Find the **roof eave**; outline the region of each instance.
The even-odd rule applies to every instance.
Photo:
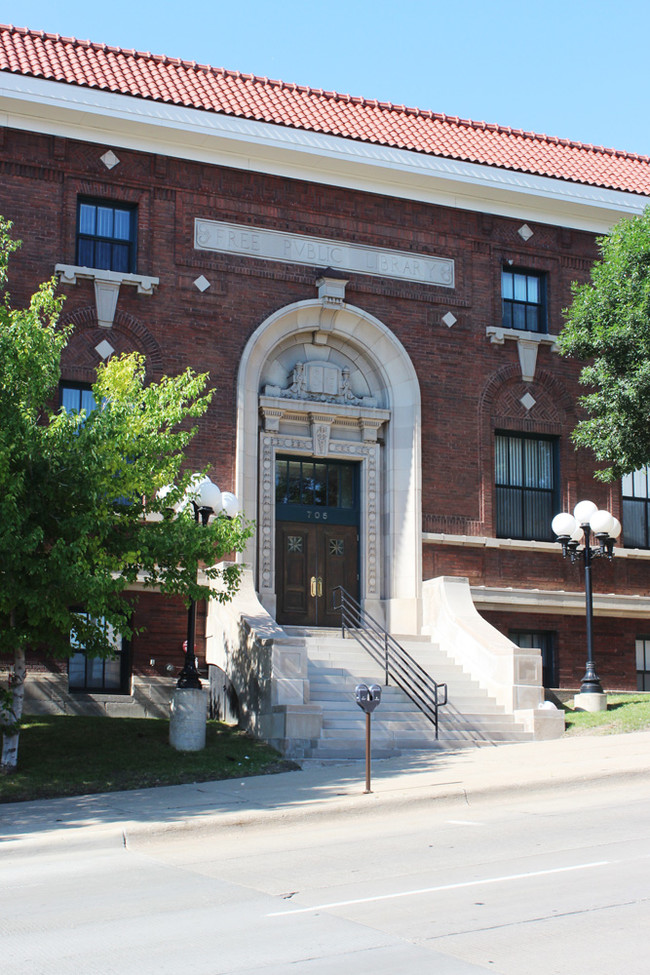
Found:
[[[648,201],[647,196],[444,157],[233,116],[7,72],[0,72],[0,111],[6,126],[73,138],[102,145],[159,153],[179,158],[339,186],[415,200],[603,233],[621,216],[641,213]]]

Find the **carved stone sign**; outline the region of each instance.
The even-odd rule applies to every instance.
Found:
[[[195,249],[246,256],[260,259],[335,268],[342,271],[398,279],[451,288],[455,288],[453,260],[382,248],[374,248],[316,237],[312,237],[197,218],[195,222]]]

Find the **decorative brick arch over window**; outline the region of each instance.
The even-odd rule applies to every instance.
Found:
[[[274,452],[311,456],[321,453],[357,461],[362,465],[361,549],[361,600],[371,612],[384,612],[389,626],[398,632],[418,632],[421,589],[421,529],[420,390],[415,370],[402,344],[383,323],[362,310],[342,302],[333,305],[322,299],[298,302],[281,309],[259,326],[244,349],[238,376],[237,489],[246,516],[257,520],[257,539],[251,543],[244,557],[253,567],[261,600],[274,613],[274,517],[272,498]],[[318,370],[311,366],[322,361],[328,389],[320,400],[316,388]],[[328,440],[327,425],[337,427],[338,439]],[[296,423],[296,436],[286,432],[288,423]]]
[[[495,493],[495,477],[494,445],[496,431],[529,436],[557,438],[559,443],[559,496],[566,499],[568,486],[575,484],[577,474],[575,452],[569,442],[569,435],[576,421],[573,402],[562,382],[548,372],[538,369],[534,382],[523,382],[519,366],[509,365],[494,373],[487,382],[479,399],[478,410],[479,475],[480,491],[480,513],[483,527],[481,533],[489,537],[497,536],[494,505]]]
[[[124,312],[117,311],[113,328],[109,332],[98,324],[94,305],[76,311],[63,319],[64,324],[72,324],[75,328],[62,357],[63,379],[92,384],[95,380],[97,367],[108,355],[135,352],[141,353],[145,357],[147,379],[159,381],[163,374],[163,359],[160,347],[146,327],[139,320]]]

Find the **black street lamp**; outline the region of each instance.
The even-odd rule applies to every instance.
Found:
[[[581,501],[576,505],[573,515],[565,511],[555,516],[552,522],[552,529],[562,547],[563,558],[570,557],[572,564],[581,559],[584,561],[585,578],[587,654],[586,670],[581,685],[580,694],[603,695],[604,691],[595,669],[593,649],[593,599],[591,573],[592,560],[600,556],[612,560],[614,543],[621,533],[621,523],[606,510],[600,510],[592,501]],[[591,539],[592,532],[598,545],[592,548]]]
[[[209,477],[205,477],[196,485],[194,495],[189,498],[194,511],[195,522],[206,527],[211,516],[224,513],[229,517],[234,517],[238,510],[238,503],[236,497],[229,492],[221,492],[217,485],[213,483]],[[189,604],[187,627],[187,639],[185,643],[185,662],[177,681],[177,688],[201,689],[202,685],[196,666],[195,647],[196,603],[193,599]]]

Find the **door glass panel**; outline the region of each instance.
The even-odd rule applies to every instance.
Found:
[[[328,505],[335,507],[339,506],[339,468],[333,465],[328,465]]]
[[[324,463],[314,463],[314,469],[313,492],[313,501],[314,505],[326,505],[327,501],[327,465]]]
[[[329,539],[329,552],[330,556],[344,556],[344,539]]]
[[[278,461],[276,465],[276,503],[287,503],[288,479],[288,465],[286,461]]]
[[[354,469],[350,466],[342,466],[340,469],[340,490],[339,507],[346,508],[354,508]]]
[[[302,469],[302,503],[306,505],[314,505],[314,464],[311,462],[303,462]]]
[[[293,553],[303,553],[303,540],[302,536],[291,536],[291,535],[287,537],[287,548],[288,552]]]
[[[299,461],[290,461],[288,465],[288,476],[287,503],[296,504],[301,504],[301,465]]]

